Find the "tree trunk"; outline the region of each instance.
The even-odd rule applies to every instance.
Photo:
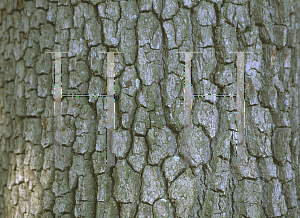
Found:
[[[0,217],[97,217],[102,218],[189,217],[250,217],[300,217],[300,106],[300,0],[84,0],[1,0],[0,8]],[[61,54],[62,89],[61,114],[62,124],[59,130],[59,115],[54,121],[54,107],[59,112],[59,103],[54,106],[54,81],[58,92],[59,67],[55,63],[57,56],[48,52],[71,52]],[[112,98],[112,64],[114,64],[115,102]],[[114,136],[109,138],[112,127],[113,113],[115,117]],[[77,97],[65,96],[69,94],[88,95]],[[192,113],[187,109],[192,102]]]

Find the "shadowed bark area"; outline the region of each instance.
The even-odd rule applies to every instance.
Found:
[[[0,0],[0,218],[15,217],[68,218],[72,217],[103,218],[199,218],[209,217],[258,218],[277,217],[300,218],[300,80],[300,0],[102,0]],[[55,56],[45,51],[71,52],[61,56],[62,94],[112,94],[106,92],[107,80],[113,81],[107,77],[107,54],[99,52],[118,51],[123,52],[114,56],[115,86],[115,131],[114,140],[115,166],[105,168],[106,154],[106,130],[107,108],[112,107],[105,97],[62,97],[62,144],[59,154],[55,150],[54,125],[54,88]],[[189,130],[188,147],[186,137],[184,108],[188,108],[184,102],[185,54],[180,52],[200,52],[192,54],[191,67],[192,94],[237,94],[237,55],[230,52],[247,51],[244,58],[245,98],[245,147],[237,152],[240,156],[236,157],[236,97],[194,96]],[[61,161],[54,161],[58,154]]]

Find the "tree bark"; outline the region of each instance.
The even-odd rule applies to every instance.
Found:
[[[117,0],[2,0],[0,7],[0,217],[97,217],[102,218],[215,217],[253,218],[262,217],[300,217],[300,164],[299,160],[300,140],[300,81],[300,0]],[[54,115],[54,97],[59,99],[59,83],[54,93],[54,82],[59,80],[60,67],[62,74],[61,140],[56,137]],[[60,66],[55,66],[55,56],[45,52],[63,52]],[[235,52],[247,52],[239,63]],[[238,84],[244,80],[244,89],[238,90]],[[245,114],[239,109],[245,100]],[[245,121],[245,131],[237,135],[238,129],[242,129]],[[191,102],[193,107],[190,114],[189,107]],[[191,87],[183,86],[190,81]],[[115,87],[112,94],[113,78]]]

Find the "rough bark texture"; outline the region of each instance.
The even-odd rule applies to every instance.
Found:
[[[48,0],[0,0],[0,7],[0,163],[0,217],[101,217],[105,218],[160,217],[251,217],[300,217],[300,177],[299,173],[300,125],[299,107],[300,97],[300,1],[296,0],[122,0]],[[63,131],[62,164],[54,166],[54,151],[53,56],[44,51],[71,51],[62,55],[62,81],[63,93],[90,94],[106,94],[106,55],[96,52],[114,50],[125,52],[115,56],[116,98],[116,128],[115,135],[116,167],[99,167],[105,160],[105,136],[106,98],[90,98],[86,97],[64,98],[62,102]],[[253,51],[253,54],[245,54],[246,144],[245,166],[237,168],[235,145],[235,98],[194,98],[192,115],[193,129],[190,149],[194,167],[186,166],[182,146],[184,138],[184,100],[183,83],[185,58],[178,51],[197,51],[192,60],[192,75],[193,93],[201,94],[212,93],[236,94],[236,56],[228,51]]]

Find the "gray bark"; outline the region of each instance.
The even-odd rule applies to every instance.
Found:
[[[299,160],[300,140],[300,81],[300,0],[84,0],[1,0],[0,8],[0,217],[104,217],[137,218],[152,217],[235,217],[263,218],[268,217],[300,217],[300,164]],[[108,94],[106,84],[112,85],[111,75],[107,77],[108,55],[100,52],[116,51],[125,52],[114,55],[115,87],[115,126],[113,151],[115,155],[115,166],[103,166],[106,161],[106,128],[107,110],[114,103],[103,97],[62,97],[62,139],[59,154],[60,161],[56,162],[56,140],[54,133],[54,56],[44,52],[49,51],[71,52],[61,56],[62,94]],[[185,113],[190,102],[185,102],[184,87],[185,54],[180,52],[200,52],[192,54],[191,69],[192,94],[237,94],[237,56],[229,52],[252,51],[244,55],[245,90],[245,146],[236,144],[236,97],[194,96],[191,114]],[[185,117],[191,117],[191,121],[185,121]]]

